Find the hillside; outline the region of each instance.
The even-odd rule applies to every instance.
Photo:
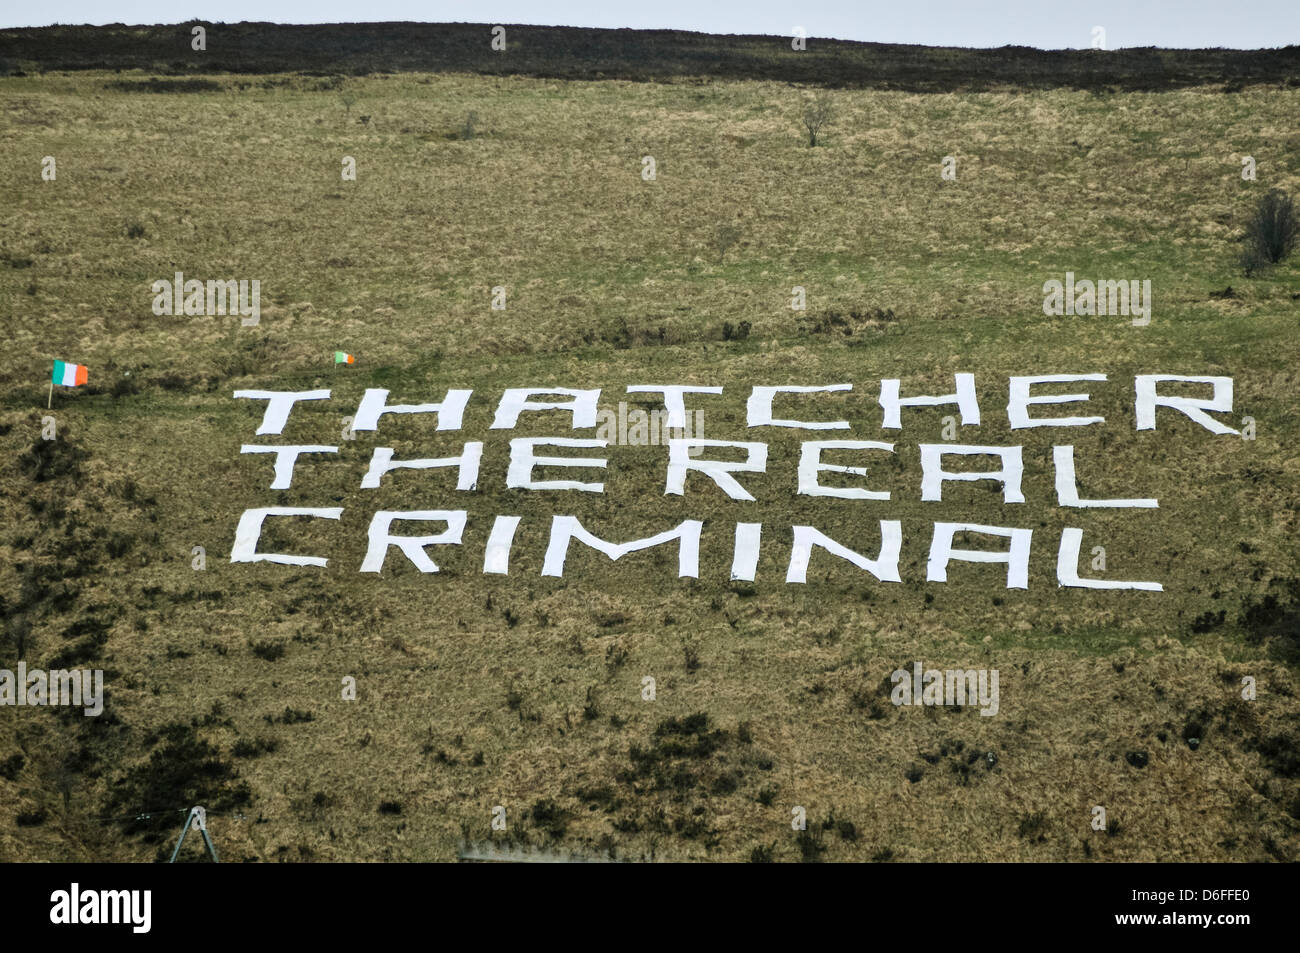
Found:
[[[365,75],[374,72],[453,72],[575,80],[676,81],[705,78],[928,92],[1009,88],[1024,89],[1169,90],[1196,86],[1257,84],[1300,85],[1300,46],[1255,51],[1134,48],[1113,51],[943,48],[809,38],[806,49],[792,57],[790,37],[722,36],[688,32],[506,25],[507,49],[494,52],[490,24],[442,23],[367,23],[300,25],[261,23],[213,24],[198,20],[163,26],[59,26],[0,30],[0,61],[20,70],[148,70],[166,75],[223,72],[262,74],[291,70],[325,74]],[[191,49],[193,26],[204,25],[213,39],[202,53]]]
[[[951,51],[812,43],[804,61],[773,39],[510,28],[518,49],[491,61],[482,25],[240,26],[236,51],[212,25],[202,66],[188,55],[186,27],[0,30],[0,55],[23,74],[0,77],[0,183],[7,213],[0,239],[0,306],[8,347],[0,372],[0,666],[104,668],[106,711],[0,707],[0,860],[165,860],[189,805],[204,803],[222,860],[444,860],[487,840],[621,858],[720,860],[1296,860],[1300,846],[1297,497],[1300,278],[1294,260],[1246,278],[1237,263],[1241,224],[1267,188],[1300,191],[1296,53]],[[562,411],[524,413],[517,430],[491,429],[507,388],[601,388],[600,408],[654,411],[663,401],[626,386],[676,383],[724,389],[687,398],[709,439],[768,443],[766,473],[737,475],[753,502],[734,500],[700,473],[666,495],[667,447],[626,444],[558,455],[608,457],[606,471],[550,469],[547,477],[605,481],[606,493],[508,489],[510,438],[595,436]],[[946,584],[925,580],[935,522],[1032,528],[1028,588],[1006,588],[1006,566],[953,564]],[[921,500],[921,444],[1023,445],[1025,503],[1006,503],[994,482],[948,483],[939,502]],[[441,572],[422,574],[395,548],[379,574],[359,572],[378,510],[466,510],[463,544],[428,547]],[[702,520],[699,578],[681,578],[673,545],[613,560],[575,544],[562,579],[542,574],[553,515],[575,515],[597,536],[627,541]],[[1160,409],[1155,431],[1137,429],[1136,376],[1231,376],[1233,409],[1214,418],[1255,438],[1214,434],[1178,411]],[[999,671],[1000,711],[891,705],[891,672],[925,666]],[[1151,281],[1152,317],[1044,315],[1044,283],[1066,277]],[[154,282],[188,278],[260,280],[260,317],[154,314]],[[875,557],[882,519],[901,523],[900,583],[887,583],[822,550],[812,554],[806,583],[786,583],[796,524]],[[801,440],[889,440],[893,454],[827,453],[825,462],[869,469],[822,482],[890,492],[890,500],[817,499],[796,493]],[[1095,427],[1011,429],[1009,376],[1104,373],[1107,380],[1037,388],[1091,399],[1033,413],[1101,415]],[[268,520],[260,549],[329,557],[325,568],[229,561],[242,512],[265,506],[342,507],[339,520]],[[981,423],[944,435],[953,407],[906,408],[900,430],[882,428],[881,380],[900,379],[903,394],[950,394],[960,373],[973,373]],[[376,431],[346,431],[368,387],[411,405],[472,389],[460,431],[437,430],[430,415],[384,415]],[[477,488],[461,491],[447,470],[390,472],[377,490],[360,487],[376,446],[408,459],[458,455],[468,440],[484,443]],[[746,426],[752,386],[847,384],[853,390],[777,399],[777,416],[851,423],[832,433]],[[1157,509],[1071,510],[1057,506],[1052,447],[1074,445],[1081,491],[1090,497],[1159,497]],[[1065,527],[1084,529],[1084,575],[1161,582],[1162,593],[1058,587],[1057,548]],[[281,436],[257,435],[265,405],[235,391],[327,389],[331,399],[299,402]],[[338,445],[338,454],[301,457],[289,489],[271,490],[272,460],[241,445]],[[495,516],[522,516],[507,576],[482,571]],[[736,523],[764,524],[755,580],[731,580]],[[790,83],[828,83],[833,113],[814,149],[799,118],[812,92]],[[47,390],[54,358],[88,366],[88,384]],[[806,808],[808,831],[791,830],[792,808]]]

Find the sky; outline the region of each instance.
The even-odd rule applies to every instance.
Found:
[[[799,27],[810,37],[951,46],[993,47],[1011,44],[1049,49],[1084,48],[1094,45],[1095,27],[1103,29],[1105,49],[1141,46],[1259,48],[1300,44],[1300,0],[1126,0],[872,0],[621,0],[475,0],[466,3],[429,0],[186,0],[47,0],[25,4],[10,0],[0,12],[0,27],[117,23],[138,24],[173,23],[195,19],[210,22],[266,21],[284,23],[383,21],[459,22],[679,29],[711,33],[790,35]]]

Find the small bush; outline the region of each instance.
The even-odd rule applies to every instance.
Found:
[[[231,764],[225,761],[219,749],[196,733],[190,725],[172,724],[163,728],[153,742],[156,746],[148,760],[135,764],[113,783],[108,807],[113,813],[123,815],[118,822],[130,833],[171,828],[176,817],[169,811],[144,815],[133,813],[142,808],[159,808],[169,805],[205,805],[210,812],[226,811],[245,806],[252,801],[251,790]]]
[[[233,756],[239,758],[254,758],[266,753],[271,753],[278,750],[279,744],[277,740],[266,738],[241,738],[236,741],[231,750]]]
[[[815,147],[817,143],[817,137],[822,128],[832,120],[834,115],[833,100],[824,92],[805,104],[802,114],[802,123],[809,135],[809,147]]]
[[[796,842],[799,849],[802,863],[815,863],[820,862],[822,854],[827,850],[824,841],[824,834],[819,825],[814,824],[808,829],[799,832]]]
[[[127,554],[134,544],[134,540],[130,535],[120,532],[114,532],[109,538],[105,545],[106,550],[109,556],[116,559],[121,558]]]
[[[21,754],[15,754],[0,763],[0,776],[9,781],[15,781],[25,762],[25,757]]]
[[[80,476],[80,465],[89,455],[63,436],[57,440],[36,439],[17,459],[19,471],[34,482],[39,483],[62,477],[76,478]]]
[[[556,840],[563,837],[571,817],[571,813],[557,804],[553,799],[545,798],[534,803],[529,813],[530,818],[537,828]]]
[[[723,322],[722,329],[723,341],[734,340],[738,341],[744,340],[748,337],[752,329],[752,324],[748,321],[741,321],[737,327],[730,322]]]
[[[255,656],[272,663],[283,657],[285,653],[285,644],[281,641],[266,640],[259,642],[249,642],[250,649]]]
[[[1243,239],[1245,246],[1242,256],[1242,265],[1247,276],[1284,260],[1293,251],[1300,228],[1292,198],[1281,190],[1273,189],[1261,198],[1247,223]]]
[[[726,253],[739,242],[741,235],[740,230],[734,225],[723,225],[718,228],[714,236],[714,244],[718,254],[719,261],[725,260]]]
[[[114,383],[110,390],[110,395],[114,398],[119,398],[133,395],[139,392],[139,388],[131,378],[127,377],[119,377]]]
[[[1044,839],[1044,833],[1047,827],[1047,818],[1043,812],[1034,812],[1021,817],[1018,827],[1018,836],[1025,839],[1040,841]]]

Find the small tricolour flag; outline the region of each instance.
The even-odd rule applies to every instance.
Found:
[[[353,355],[340,351],[336,351],[334,357],[335,364],[351,364],[355,362],[355,358]]]
[[[74,386],[85,384],[88,378],[87,366],[55,360],[52,373],[51,383],[66,386]]]

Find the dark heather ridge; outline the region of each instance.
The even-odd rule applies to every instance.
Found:
[[[191,28],[202,20],[182,24],[149,26],[60,26],[0,30],[0,70],[10,74],[37,71],[99,69],[142,69],[161,74],[306,72],[362,75],[376,72],[445,71],[581,80],[606,79],[659,82],[696,78],[750,79],[850,88],[890,89],[915,92],[975,91],[1002,88],[1156,91],[1221,83],[1230,91],[1250,83],[1300,87],[1300,46],[1254,51],[1138,48],[1113,51],[1075,50],[1044,51],[1023,47],[973,49],[809,39],[805,50],[791,57],[789,37],[714,35],[690,32],[505,25],[511,42],[507,56],[492,52],[489,44],[491,24],[380,23],[301,25],[244,22],[218,25],[221,38],[201,54],[190,49]]]

